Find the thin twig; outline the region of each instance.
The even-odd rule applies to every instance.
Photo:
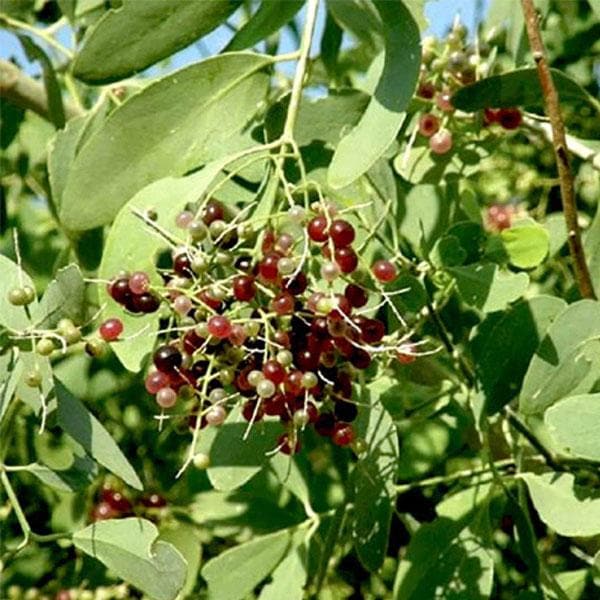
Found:
[[[567,227],[570,253],[574,262],[575,276],[582,297],[595,299],[596,297],[588,268],[586,263],[577,216],[577,210],[575,197],[573,176],[570,166],[567,142],[566,142],[564,121],[561,114],[558,96],[545,55],[545,49],[539,28],[538,17],[533,0],[521,0],[527,32],[533,56],[536,64],[546,111],[548,115],[552,129],[553,147],[555,152],[565,219]]]

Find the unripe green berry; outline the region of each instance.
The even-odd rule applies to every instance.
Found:
[[[68,331],[72,330],[75,326],[72,320],[68,318],[63,318],[59,320],[56,328],[58,333],[64,337]]]
[[[86,342],[85,346],[85,350],[88,355],[94,358],[99,358],[105,355],[108,349],[108,344],[104,340],[98,339],[91,339]]]
[[[227,397],[227,393],[225,389],[221,388],[216,388],[211,391],[208,398],[211,403],[218,403],[223,401]]]
[[[192,271],[196,274],[200,274],[205,273],[209,266],[209,260],[205,256],[201,255],[197,255],[192,259],[191,266]]]
[[[301,384],[303,388],[309,389],[315,387],[318,383],[318,379],[315,373],[308,371],[310,372],[306,372],[302,375]]]
[[[260,323],[256,321],[250,321],[245,325],[248,336],[248,337],[252,338],[257,336],[259,334],[260,330]]]
[[[278,261],[277,266],[278,272],[282,275],[288,275],[294,272],[296,267],[295,262],[293,259],[287,257],[283,257]]]
[[[228,367],[220,369],[218,376],[219,380],[222,385],[228,385],[233,382],[235,377],[235,373],[233,369]]]
[[[67,330],[63,334],[65,341],[70,345],[79,342],[81,339],[81,331],[77,327],[73,327]]]
[[[267,379],[262,379],[264,380],[260,381],[256,387],[257,394],[262,398],[266,398],[270,397],[274,395],[276,390],[275,385],[273,382]]]
[[[310,416],[308,412],[304,409],[299,409],[294,412],[293,419],[294,425],[298,427],[304,427],[308,424],[310,420]]]
[[[211,237],[213,240],[219,237],[227,228],[227,224],[222,220],[214,220],[209,226],[209,230]]]
[[[26,373],[25,377],[25,381],[26,385],[33,388],[37,388],[41,386],[42,380],[42,375],[40,371],[36,368],[34,368]]]
[[[289,366],[293,361],[293,357],[292,353],[288,350],[282,350],[277,353],[276,358],[277,362],[284,366]]]
[[[233,260],[233,257],[231,253],[227,252],[218,252],[216,255],[215,259],[216,263],[222,266],[227,266],[231,264]]]
[[[195,467],[201,470],[204,470],[208,468],[210,464],[210,458],[207,454],[203,453],[197,453],[193,458],[193,463]]]
[[[239,239],[244,240],[251,238],[254,232],[252,225],[248,223],[240,223],[237,228],[237,234]]]
[[[264,379],[264,375],[261,371],[257,370],[253,370],[248,374],[247,379],[249,384],[253,387],[257,387],[258,384]]]
[[[189,225],[188,230],[192,238],[195,242],[199,242],[204,240],[208,234],[208,230],[205,224],[201,221],[197,221],[193,220]]]
[[[49,338],[43,338],[38,341],[36,345],[36,349],[37,353],[43,356],[48,356],[54,351],[55,347],[54,342]]]
[[[368,449],[368,446],[366,441],[362,438],[356,438],[352,444],[352,448],[354,452],[358,455],[365,453]]]
[[[27,294],[24,288],[14,288],[9,291],[7,298],[10,304],[14,306],[23,306],[28,304],[27,299]]]

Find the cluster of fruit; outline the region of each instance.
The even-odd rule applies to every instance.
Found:
[[[90,521],[97,521],[128,516],[149,509],[155,509],[164,508],[167,504],[165,498],[159,494],[155,493],[146,494],[138,499],[134,505],[128,497],[118,490],[110,486],[106,485],[101,488],[98,501],[94,505],[90,513]]]
[[[355,248],[356,228],[332,205],[321,201],[308,210],[295,204],[277,221],[277,228],[253,234],[251,221],[234,215],[221,203],[212,199],[198,206],[190,206],[176,217],[176,225],[184,231],[185,242],[171,249],[171,267],[159,269],[163,285],[152,287],[148,273],[120,274],[107,285],[110,296],[127,310],[134,313],[136,298],[151,297],[153,312],[162,302],[166,312],[159,345],[153,354],[153,365],[144,382],[162,410],[176,407],[176,415],[185,415],[193,429],[223,424],[234,406],[240,406],[242,416],[251,424],[266,417],[277,417],[285,428],[276,445],[278,450],[291,455],[300,449],[299,433],[309,425],[341,447],[354,443],[356,436],[352,424],[358,412],[353,395],[353,381],[357,372],[367,369],[375,357],[396,356],[407,363],[413,357],[405,351],[398,355],[398,334],[389,336],[383,321],[374,317],[387,284],[395,280],[399,271],[391,260],[379,260],[364,266]],[[119,318],[110,318],[99,327],[100,336],[109,343],[118,340],[124,331]]]
[[[423,52],[420,79],[416,95],[428,105],[426,111],[419,117],[418,130],[421,135],[429,139],[429,148],[434,154],[443,155],[453,148],[452,119],[453,112],[452,97],[457,88],[473,83],[479,78],[487,73],[488,66],[483,60],[489,53],[489,49],[483,41],[476,45],[466,43],[467,31],[465,26],[457,20],[443,43],[432,37],[423,39]],[[483,122],[485,126],[497,124],[508,131],[518,128],[522,120],[521,111],[517,108],[489,108],[484,111]]]

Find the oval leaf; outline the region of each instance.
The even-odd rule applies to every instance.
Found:
[[[402,2],[388,2],[381,0],[376,0],[375,4],[382,20],[385,45],[385,61],[382,73],[374,93],[359,123],[340,143],[333,157],[328,174],[328,181],[333,188],[338,189],[350,184],[368,170],[383,154],[395,138],[405,117],[404,111],[412,97],[417,81],[420,65],[420,35],[418,27],[409,11]]]
[[[539,265],[548,254],[550,238],[548,231],[543,227],[537,224],[526,224],[524,225],[518,225],[502,231],[500,235],[504,244],[510,263],[516,267],[524,269],[530,269]]]
[[[164,77],[150,85],[117,108],[83,146],[73,162],[60,207],[60,219],[64,226],[72,230],[88,229],[109,223],[126,201],[147,184],[167,176],[178,176],[214,159],[255,144],[245,129],[256,112],[258,103],[263,99],[269,76],[261,70],[273,60],[268,56],[239,53],[213,57]]]
[[[496,108],[520,106],[543,108],[543,97],[536,68],[526,68],[486,78],[480,81],[457,90],[452,99],[453,105],[458,109],[470,112],[491,107]],[[600,103],[589,95],[579,84],[559,70],[551,69],[553,80],[561,100],[585,102],[594,106],[596,110],[600,110]]]
[[[573,474],[549,472],[541,475],[536,475],[532,473],[525,473],[521,475],[527,485],[533,503],[542,521],[559,534],[570,537],[581,536],[593,536],[600,533],[600,492],[576,484]]]
[[[544,420],[555,440],[570,452],[582,458],[600,462],[600,393],[586,394],[568,397],[558,402],[548,409],[544,416]]]
[[[154,524],[144,519],[135,518],[99,521],[74,534],[72,539],[75,546],[87,554],[99,560],[122,579],[146,593],[154,600],[175,600],[185,582],[187,565],[183,557],[173,545],[164,541],[156,541],[159,533]]]
[[[96,23],[87,36],[83,47],[76,57],[73,69],[75,77],[92,84],[103,84],[130,76],[183,48],[211,31],[226,19],[239,5],[239,1],[227,0],[165,2],[130,0],[123,0],[122,6],[110,10]]]

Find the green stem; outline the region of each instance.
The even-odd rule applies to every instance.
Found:
[[[73,52],[65,47],[54,39],[54,38],[45,31],[37,28],[27,23],[10,17],[4,14],[0,15],[0,20],[7,24],[10,27],[23,30],[41,39],[71,60],[74,56]]]

